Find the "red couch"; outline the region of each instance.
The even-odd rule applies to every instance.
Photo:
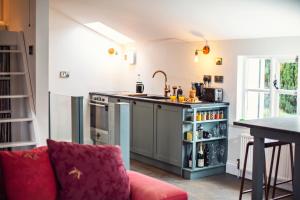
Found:
[[[128,171],[127,173],[129,178],[130,188],[130,192],[131,200],[187,200],[188,196],[186,192],[181,189],[180,189],[175,186],[170,184],[148,176],[132,171]],[[1,176],[1,167],[0,169],[0,200],[10,200],[4,198],[4,192],[3,178],[2,180],[3,173]]]
[[[187,200],[188,198],[187,193],[184,191],[168,183],[144,175],[136,172],[130,171],[129,170],[128,174],[130,181],[131,196],[131,200]]]

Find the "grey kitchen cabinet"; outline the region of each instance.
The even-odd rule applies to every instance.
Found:
[[[153,158],[154,146],[154,114],[153,110],[154,106],[153,103],[138,101],[133,101],[131,102],[132,108],[132,146],[131,151],[138,154],[149,157]]]
[[[155,135],[155,158],[158,160],[177,166],[182,167],[182,108],[177,106],[173,106],[156,104],[154,106],[154,115],[155,123],[154,121]]]

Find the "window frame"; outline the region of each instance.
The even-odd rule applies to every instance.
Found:
[[[294,55],[290,56],[244,56],[243,60],[242,87],[242,96],[241,101],[242,110],[241,114],[243,119],[246,119],[247,105],[247,96],[248,92],[255,92],[265,94],[270,94],[270,117],[274,117],[279,116],[280,110],[280,95],[292,95],[297,96],[297,110],[296,114],[300,116],[300,67],[299,56]],[[260,59],[260,63],[263,60],[271,60],[270,73],[270,88],[267,89],[263,88],[249,88],[247,85],[248,82],[247,69],[248,71],[247,62],[248,59]],[[277,80],[280,88],[280,64],[284,61],[293,61],[298,56],[298,88],[295,90],[280,89],[276,89],[273,85],[275,79]],[[263,117],[263,109],[259,109],[258,119],[259,118]],[[264,81],[264,73],[261,73],[260,81]],[[264,106],[263,103],[257,106]]]

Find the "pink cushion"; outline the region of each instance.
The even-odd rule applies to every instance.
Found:
[[[12,200],[42,200],[55,200],[57,196],[56,183],[55,177],[53,172],[46,147],[42,147],[31,150],[21,151],[16,151],[12,152],[6,151],[0,152],[0,159],[1,169],[3,172],[3,176],[5,192],[7,199]]]
[[[97,199],[106,200],[128,200],[130,196],[130,190],[129,179],[121,157],[121,151],[119,147],[115,146],[107,146],[85,145],[63,142],[56,142],[51,140],[47,140],[50,158],[54,168],[59,184],[59,199],[68,200],[93,200]]]
[[[131,200],[187,200],[188,196],[186,192],[173,185],[141,174],[136,172],[130,171],[128,171],[128,175],[130,180],[131,192]]]

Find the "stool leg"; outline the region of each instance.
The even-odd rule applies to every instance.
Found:
[[[278,173],[279,165],[281,150],[281,145],[279,145],[278,149],[278,153],[276,163],[275,173],[274,182],[272,196],[273,199],[275,196],[276,187],[277,181],[277,177]]]
[[[291,168],[292,176],[293,178],[294,172],[294,163],[293,148],[292,143],[289,144],[290,154]]]
[[[272,153],[270,167],[268,180],[267,189],[267,194],[269,195],[271,185],[271,181],[273,169],[274,159],[276,147],[275,145],[272,149]]]
[[[267,175],[266,168],[266,161],[265,161],[264,176],[264,183],[265,189],[264,187],[265,195],[265,199],[268,200],[268,192],[267,189],[268,191],[267,186],[268,182],[267,181],[267,177],[266,173]]]
[[[240,191],[239,200],[242,200],[243,191],[244,187],[245,176],[247,163],[248,155],[249,148],[250,146],[248,142],[246,149],[246,151],[244,161],[243,168],[242,177]]]

